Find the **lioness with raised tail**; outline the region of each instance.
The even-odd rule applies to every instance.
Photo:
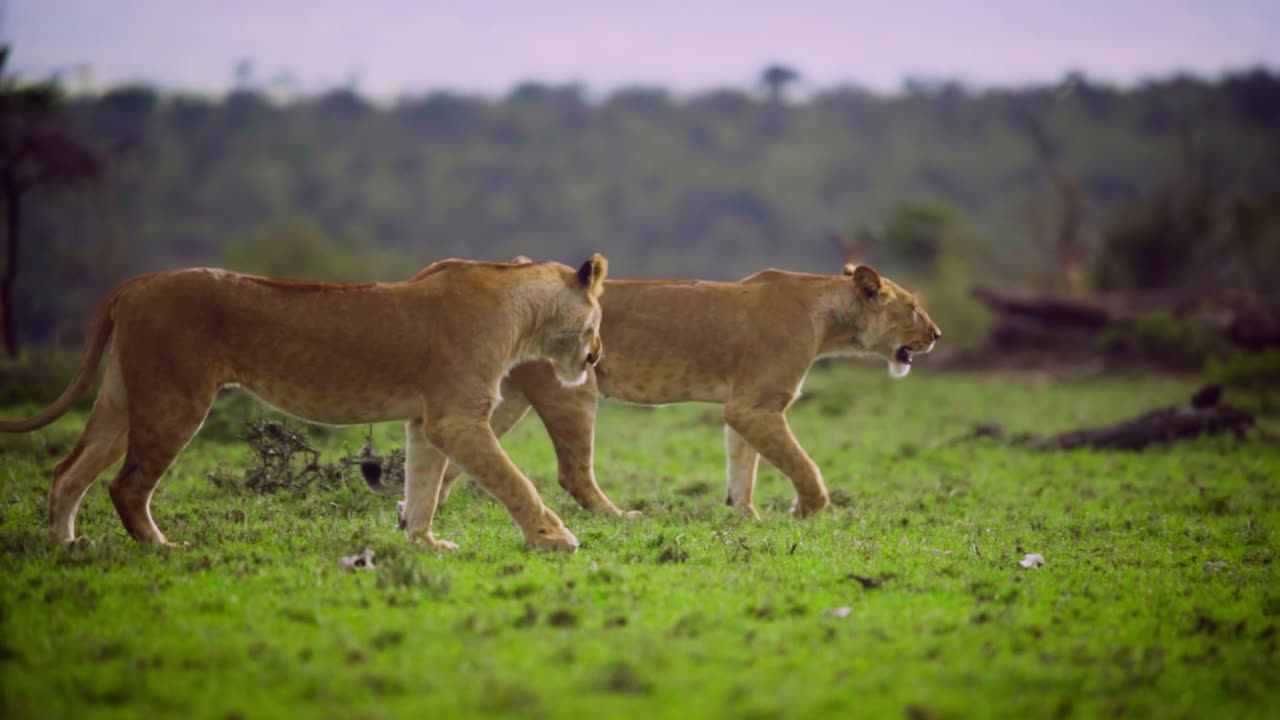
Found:
[[[0,421],[0,432],[28,432],[49,424],[67,412],[90,385],[103,354],[107,354],[104,377],[85,430],[70,454],[55,467],[48,512],[54,536],[65,543],[75,539],[75,518],[81,499],[97,476],[123,455],[125,460],[108,490],[127,532],[141,542],[167,543],[150,514],[150,499],[162,475],[198,431],[219,388],[239,385],[277,408],[311,422],[338,425],[406,420],[408,536],[438,550],[457,547],[432,535],[431,526],[445,469],[451,459],[505,505],[530,546],[573,551],[578,541],[505,454],[490,427],[490,413],[498,401],[499,382],[512,366],[534,359],[546,361],[547,379],[558,385],[582,384],[601,352],[599,300],[607,270],[606,259],[596,254],[576,271],[558,263],[494,263],[448,260],[433,264],[406,282],[345,284],[282,281],[212,269],[175,270],[142,276],[122,284],[100,305],[89,330],[85,355],[73,382],[51,406],[25,421]]]
[[[635,404],[650,405],[695,401],[724,405],[727,504],[758,518],[752,498],[761,455],[789,478],[796,492],[791,511],[800,516],[822,511],[830,500],[819,469],[791,432],[785,413],[799,393],[809,368],[818,358],[843,355],[873,355],[885,359],[893,378],[908,374],[914,355],[930,352],[942,334],[914,295],[868,266],[845,265],[842,275],[830,276],[766,270],[736,282],[649,280],[612,280],[605,283],[602,332],[606,351],[582,386],[562,387],[546,363],[530,363],[514,368],[501,387],[502,401],[491,418],[498,436],[515,426],[532,406],[544,422],[559,458],[559,483],[584,507],[618,515],[620,509],[597,487],[593,467],[594,425],[599,395]],[[372,489],[387,494],[398,491],[366,475]],[[444,494],[462,470],[452,467],[446,474]]]

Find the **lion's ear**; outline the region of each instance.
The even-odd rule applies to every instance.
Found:
[[[596,253],[580,267],[577,273],[579,284],[587,290],[592,296],[599,297],[603,292],[603,283],[607,275],[608,263],[602,254]]]
[[[533,264],[532,258],[523,255],[519,255],[512,259],[511,263],[517,265],[522,265]]]
[[[853,283],[859,294],[870,301],[879,297],[882,287],[882,281],[880,276],[872,267],[865,265],[858,265],[851,273]]]
[[[854,275],[857,266],[851,263],[846,263],[843,267],[843,275],[851,277]]]

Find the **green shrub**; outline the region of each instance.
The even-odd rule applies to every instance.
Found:
[[[1159,310],[1140,315],[1127,325],[1110,328],[1099,337],[1099,344],[1106,351],[1132,355],[1138,358],[1164,364],[1189,368],[1202,367],[1209,358],[1224,356],[1228,353],[1227,341],[1218,334],[1207,328],[1183,321],[1167,310]]]
[[[0,406],[31,405],[45,406],[57,399],[66,388],[74,374],[80,359],[78,355],[74,356],[55,352],[40,352],[24,356],[19,362],[0,365]],[[86,392],[77,405],[81,409],[88,409],[96,392],[96,381],[91,392]]]
[[[894,212],[885,226],[884,237],[888,252],[892,254],[894,260],[914,272],[931,273],[936,270],[944,239],[950,234],[953,221],[953,212],[948,206],[934,202],[914,202],[901,205]]]
[[[1258,353],[1242,353],[1221,361],[1212,357],[1206,364],[1205,375],[1207,380],[1229,386],[1253,388],[1269,386],[1280,386],[1280,350],[1271,350]]]

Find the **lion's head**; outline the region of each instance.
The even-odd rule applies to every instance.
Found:
[[[888,362],[890,375],[900,379],[910,372],[913,355],[930,352],[942,334],[921,306],[917,297],[892,281],[881,276],[870,266],[845,265],[844,274],[851,279],[856,303],[860,306],[856,317],[853,343],[859,351],[875,354]]]
[[[564,279],[565,287],[558,291],[556,301],[548,316],[541,325],[531,354],[549,360],[554,367],[558,378],[564,385],[578,385],[586,380],[588,367],[597,363],[604,349],[599,331],[602,314],[598,299],[604,290],[604,280],[607,274],[607,260],[599,254],[595,254],[575,272],[565,268]],[[518,263],[530,262],[527,258],[519,257],[514,261]]]

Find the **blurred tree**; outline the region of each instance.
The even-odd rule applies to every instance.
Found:
[[[1213,231],[1214,211],[1212,198],[1202,185],[1183,183],[1163,187],[1138,206],[1117,216],[1104,228],[1094,267],[1096,283],[1102,290],[1157,290],[1177,287],[1197,276],[1200,283],[1211,281],[1213,267],[1197,268],[1196,259],[1201,256]]]
[[[575,86],[528,84],[498,98],[436,93],[386,107],[337,92],[282,100],[259,78],[220,98],[122,92],[69,98],[64,110],[99,148],[113,148],[121,128],[138,130],[138,147],[125,158],[113,159],[93,224],[40,195],[24,205],[24,249],[19,320],[23,338],[53,337],[39,328],[81,325],[84,309],[60,293],[34,300],[40,288],[80,283],[86,274],[64,281],[66,261],[45,248],[73,248],[91,258],[112,226],[121,242],[121,274],[220,261],[264,228],[295,217],[323,229],[334,257],[352,261],[347,267],[309,261],[290,267],[289,252],[310,253],[272,234],[258,238],[272,267],[252,267],[254,247],[238,248],[246,269],[322,277],[362,275],[380,253],[399,256],[372,277],[404,277],[432,259],[455,256],[507,259],[517,254],[566,260],[596,250],[607,252],[621,276],[738,277],[767,266],[831,273],[834,256],[825,231],[854,218],[891,219],[902,198],[934,198],[955,209],[930,279],[915,271],[917,264],[886,244],[881,231],[867,261],[892,275],[907,271],[940,302],[966,302],[970,267],[994,281],[1044,279],[1060,227],[1060,202],[1045,168],[1011,110],[1023,103],[1054,109],[1045,119],[1054,160],[1080,185],[1079,247],[1092,246],[1107,218],[1122,214],[1179,175],[1177,118],[1194,109],[1195,161],[1207,171],[1222,211],[1237,199],[1272,198],[1280,191],[1280,138],[1266,121],[1280,96],[1280,83],[1263,71],[1231,80],[1152,80],[1124,90],[1103,88],[1078,76],[1054,86],[987,89],[921,83],[914,95],[841,88],[801,101],[793,84],[783,86],[787,104],[769,105],[764,86],[725,88],[689,96],[646,87],[621,90],[601,103],[586,101]],[[1242,239],[1221,249],[1253,269],[1259,258]],[[1026,233],[1026,208],[1043,208],[1043,233]],[[1263,232],[1261,222],[1241,223],[1244,237]],[[94,282],[106,280],[103,268],[84,262]],[[1275,273],[1242,274],[1255,284]]]
[[[671,99],[669,94],[664,88],[641,86],[631,86],[619,89],[610,95],[605,103],[605,107],[624,112],[632,112],[648,115],[656,115],[669,110]]]
[[[325,93],[315,101],[320,115],[328,117],[340,122],[354,120],[364,117],[370,110],[369,104],[354,90],[347,88],[338,88]]]
[[[400,100],[394,111],[405,127],[428,136],[451,138],[461,138],[475,129],[484,117],[484,101],[448,92],[436,92],[421,98]]]
[[[953,211],[943,204],[934,202],[914,202],[901,205],[894,211],[885,227],[883,244],[886,252],[897,262],[915,274],[928,275],[934,273],[944,238],[953,220]]]
[[[1280,122],[1280,78],[1260,67],[1244,73],[1228,74],[1224,80],[1225,90],[1238,111],[1250,122],[1260,127],[1268,127],[1274,129]]]
[[[1228,262],[1227,273],[1228,282],[1257,289],[1275,305],[1280,308],[1280,283],[1275,282],[1275,274],[1280,266],[1280,191],[1257,199],[1237,200],[1230,209],[1225,220],[1226,229],[1222,234],[1226,246],[1222,254],[1224,261]]]
[[[1058,212],[1053,235],[1051,255],[1056,266],[1054,276],[1071,294],[1084,294],[1085,288],[1081,271],[1082,255],[1080,240],[1084,199],[1077,182],[1064,168],[1059,158],[1060,152],[1059,145],[1050,138],[1047,120],[1048,109],[1053,101],[1034,97],[1015,106],[1011,120],[1025,135],[1036,157],[1050,180],[1058,202]]]
[[[6,221],[6,265],[0,283],[0,317],[6,351],[14,359],[19,353],[19,338],[14,315],[14,290],[21,268],[22,205],[27,195],[33,191],[66,187],[84,181],[95,180],[102,174],[102,164],[98,154],[76,136],[62,121],[60,116],[61,100],[58,88],[52,84],[28,84],[3,76],[10,50],[0,47],[0,194]]]
[[[247,90],[253,88],[256,83],[256,74],[254,62],[251,59],[243,58],[237,61],[233,69],[233,87],[239,90]]]
[[[253,90],[241,90],[237,89],[228,94],[222,106],[228,128],[234,132],[247,131],[270,116],[271,106],[267,98],[263,95]]]
[[[146,86],[136,85],[113,89],[101,96],[91,105],[93,117],[89,119],[100,135],[99,140],[109,145],[113,151],[127,151],[138,147],[147,131],[149,122],[159,103],[159,97],[155,90]]]
[[[247,238],[230,243],[227,248],[224,262],[228,268],[236,271],[278,278],[325,281],[353,281],[363,278],[359,259],[348,253],[344,253],[316,224],[305,220],[287,220],[272,223],[260,228]]]
[[[768,94],[770,102],[776,105],[780,103],[788,86],[799,80],[799,73],[790,67],[778,64],[771,64],[763,69],[760,76],[760,81]]]

